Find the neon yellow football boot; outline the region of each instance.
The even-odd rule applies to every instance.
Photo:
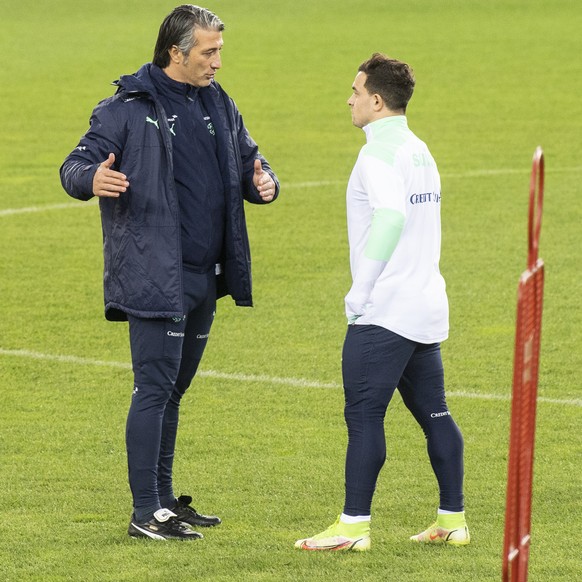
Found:
[[[371,546],[370,531],[370,521],[353,524],[345,524],[340,521],[340,517],[338,517],[335,523],[324,531],[310,538],[302,539],[295,542],[295,548],[312,551],[365,551],[369,550]]]
[[[464,512],[449,514],[438,514],[437,521],[424,531],[416,535],[410,537],[411,541],[430,544],[443,543],[456,546],[468,545],[470,542],[470,534],[465,519]]]

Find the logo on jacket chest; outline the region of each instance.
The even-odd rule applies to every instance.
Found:
[[[216,135],[214,126],[209,116],[205,116],[204,119],[205,124],[206,122],[206,126],[210,134],[210,135],[214,136]]]
[[[176,136],[175,130],[176,122],[178,115],[174,115],[167,119],[169,126],[169,130],[172,135]],[[150,123],[156,127],[156,129],[160,130],[159,124],[159,120],[153,119],[146,115],[146,123]]]
[[[170,133],[176,138],[176,128],[178,117],[178,115],[173,115],[167,119]],[[216,135],[216,131],[211,119],[209,116],[204,116],[204,124],[210,135],[214,136]],[[160,129],[159,124],[159,120],[146,116],[145,122],[154,125],[158,131]]]
[[[153,124],[159,131],[159,125],[158,120],[155,120],[151,118],[148,116],[146,116],[146,123],[148,123]]]

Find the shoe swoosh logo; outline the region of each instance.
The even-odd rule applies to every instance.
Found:
[[[345,548],[352,548],[359,542],[364,538],[360,538],[355,540],[348,540],[341,543],[322,546],[311,546],[307,540],[302,543],[300,547],[305,550],[333,550],[341,550]]]

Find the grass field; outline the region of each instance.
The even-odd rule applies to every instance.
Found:
[[[94,203],[75,203],[61,190],[57,169],[85,130],[93,105],[113,92],[109,82],[150,60],[160,21],[176,3],[165,0],[42,1],[2,2],[0,48],[4,57],[0,75],[0,476],[0,577],[7,581],[131,581],[135,580],[298,581],[487,581],[500,579],[517,280],[526,263],[526,213],[531,155],[538,144],[546,154],[546,195],[540,254],[547,265],[535,474],[530,581],[582,581],[582,460],[580,370],[582,364],[581,247],[582,8],[577,1],[369,0],[273,0],[264,4],[219,0],[208,4],[227,24],[220,82],[236,100],[250,130],[282,181],[282,195],[273,206],[247,209],[254,263],[255,309],[245,310],[221,300],[201,372],[184,401],[176,471],[177,492],[192,493],[200,510],[220,514],[224,523],[201,542],[156,544],[129,539],[125,532],[132,506],[126,476],[124,425],[132,388],[126,325],[105,323],[102,313],[102,262],[98,211]],[[345,436],[339,355],[344,335],[343,298],[349,285],[344,199],[346,181],[365,136],[351,125],[346,103],[358,64],[378,50],[412,63],[418,86],[409,108],[409,126],[430,145],[442,173],[443,267],[451,306],[451,336],[443,345],[450,407],[463,431],[466,445],[466,502],[473,543],[466,548],[412,547],[407,538],[431,522],[438,498],[421,433],[397,396],[391,404],[386,424],[389,457],[380,478],[373,509],[373,550],[365,555],[310,554],[293,551],[293,541],[328,526],[342,509]]]

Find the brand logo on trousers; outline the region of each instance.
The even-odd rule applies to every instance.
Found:
[[[431,413],[431,418],[437,418],[445,416],[450,415],[450,412],[448,411],[444,411],[446,412],[435,413]]]
[[[167,334],[168,336],[173,337],[184,337],[184,333],[182,332],[176,332],[168,331]]]

